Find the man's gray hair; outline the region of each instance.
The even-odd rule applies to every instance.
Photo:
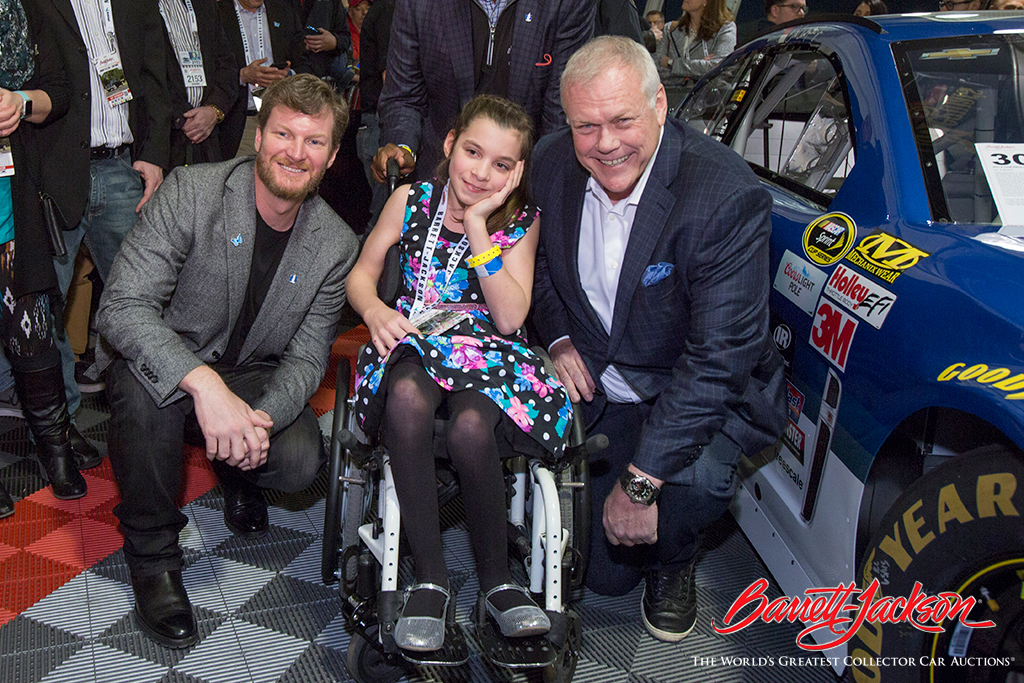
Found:
[[[641,89],[652,109],[655,107],[657,94],[660,82],[656,66],[651,55],[644,46],[631,39],[620,36],[601,36],[590,41],[571,56],[561,76],[560,87],[560,94],[563,110],[565,107],[566,95],[570,87],[588,84],[600,74],[616,66],[630,68],[639,78]]]

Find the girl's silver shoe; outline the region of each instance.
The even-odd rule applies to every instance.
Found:
[[[420,590],[433,590],[441,593],[445,596],[444,605],[441,617],[421,616],[400,617],[396,625],[394,636],[396,644],[402,649],[419,652],[439,650],[444,645],[446,619],[450,600],[450,591],[436,584],[430,583],[422,583],[413,585],[407,589],[405,599],[406,604],[411,593]]]
[[[498,625],[504,637],[524,637],[544,634],[550,630],[551,624],[546,612],[534,603],[528,592],[524,587],[513,584],[503,584],[493,588],[486,593],[485,600],[487,612]],[[532,604],[518,606],[502,611],[494,607],[490,601],[490,597],[494,594],[506,590],[514,590],[522,593],[528,597]]]

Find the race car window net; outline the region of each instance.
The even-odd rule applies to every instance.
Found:
[[[1001,225],[1000,218],[976,152],[975,143],[1015,144],[1024,142],[1024,117],[1022,113],[1022,62],[1024,39],[1017,35],[979,35],[960,37],[896,42],[892,47],[919,156],[933,221]],[[1024,164],[1020,164],[1023,183]]]
[[[750,58],[729,65],[711,82],[706,84],[681,107],[680,116],[695,127],[729,145],[744,157],[761,177],[826,209],[854,164],[853,133],[850,125],[842,71],[834,57],[806,46],[786,46],[772,52],[766,59]]]

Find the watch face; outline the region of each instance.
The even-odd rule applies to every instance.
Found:
[[[628,495],[637,502],[648,502],[655,492],[655,488],[651,482],[645,478],[641,477],[636,477],[630,480],[627,490]]]

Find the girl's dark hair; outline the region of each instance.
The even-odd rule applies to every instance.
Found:
[[[727,8],[724,0],[708,0],[703,12],[700,24],[697,28],[697,37],[701,40],[712,40],[725,24],[735,20],[732,14]],[[684,12],[671,29],[675,30],[677,26],[689,30],[690,15]]]
[[[467,128],[479,117],[485,117],[501,128],[519,133],[521,142],[520,158],[524,163],[524,171],[523,178],[518,187],[511,192],[504,204],[493,212],[487,221],[488,232],[492,234],[509,226],[515,218],[530,202],[527,189],[530,167],[530,159],[533,143],[533,122],[521,105],[499,96],[482,94],[472,98],[461,111],[452,130],[455,142]],[[447,157],[441,161],[436,170],[436,177],[441,184],[447,183],[449,176],[449,161]]]
[[[857,5],[864,4],[868,6],[870,14],[867,16],[876,16],[888,14],[889,12],[888,8],[882,0],[861,0]]]

